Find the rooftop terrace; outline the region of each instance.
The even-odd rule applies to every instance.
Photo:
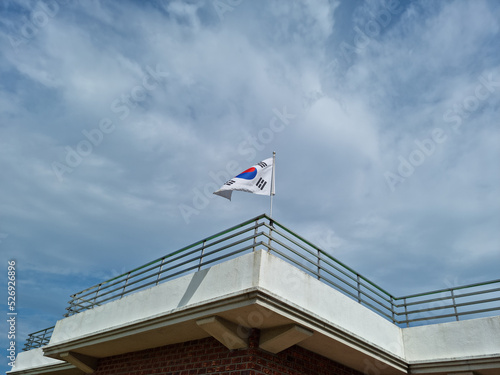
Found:
[[[408,327],[498,315],[500,308],[500,280],[496,280],[404,296],[395,296],[382,288],[315,245],[266,215],[261,215],[196,242],[116,277],[93,286],[72,295],[64,317],[68,317],[110,302],[121,299],[125,296],[198,271],[203,270],[236,257],[262,249],[278,257],[376,313],[399,327]],[[54,327],[50,327],[30,334],[24,347],[25,351],[42,347],[48,344]]]

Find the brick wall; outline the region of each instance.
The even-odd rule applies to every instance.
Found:
[[[249,349],[229,350],[213,338],[209,338],[182,343],[101,359],[94,375],[148,375],[152,374],[171,375],[196,375],[201,374],[224,375],[234,374],[241,375],[260,375],[264,374],[281,375],[361,375],[361,373],[297,346],[292,347],[277,354],[268,353],[258,348],[259,330],[253,330],[249,338]]]

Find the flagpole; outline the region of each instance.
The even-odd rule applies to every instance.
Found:
[[[273,201],[273,197],[275,194],[275,164],[276,152],[273,152],[272,171],[271,182],[270,201],[270,217],[272,218]]]

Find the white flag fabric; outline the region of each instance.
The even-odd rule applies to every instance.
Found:
[[[269,158],[260,162],[229,180],[218,190],[212,194],[215,194],[231,200],[232,191],[242,191],[262,195],[271,195],[271,191],[273,162],[273,158]]]

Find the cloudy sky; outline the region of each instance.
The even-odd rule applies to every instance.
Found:
[[[269,210],[269,198],[245,193],[234,193],[232,202],[210,194],[228,178],[276,152],[276,195],[272,212],[277,221],[316,243],[396,296],[499,278],[500,252],[500,47],[500,4],[496,1],[283,1],[217,0],[179,1],[4,0],[0,4],[0,169],[0,249],[6,286],[7,260],[17,262],[18,346],[29,333],[53,325],[65,311],[70,294]]]

